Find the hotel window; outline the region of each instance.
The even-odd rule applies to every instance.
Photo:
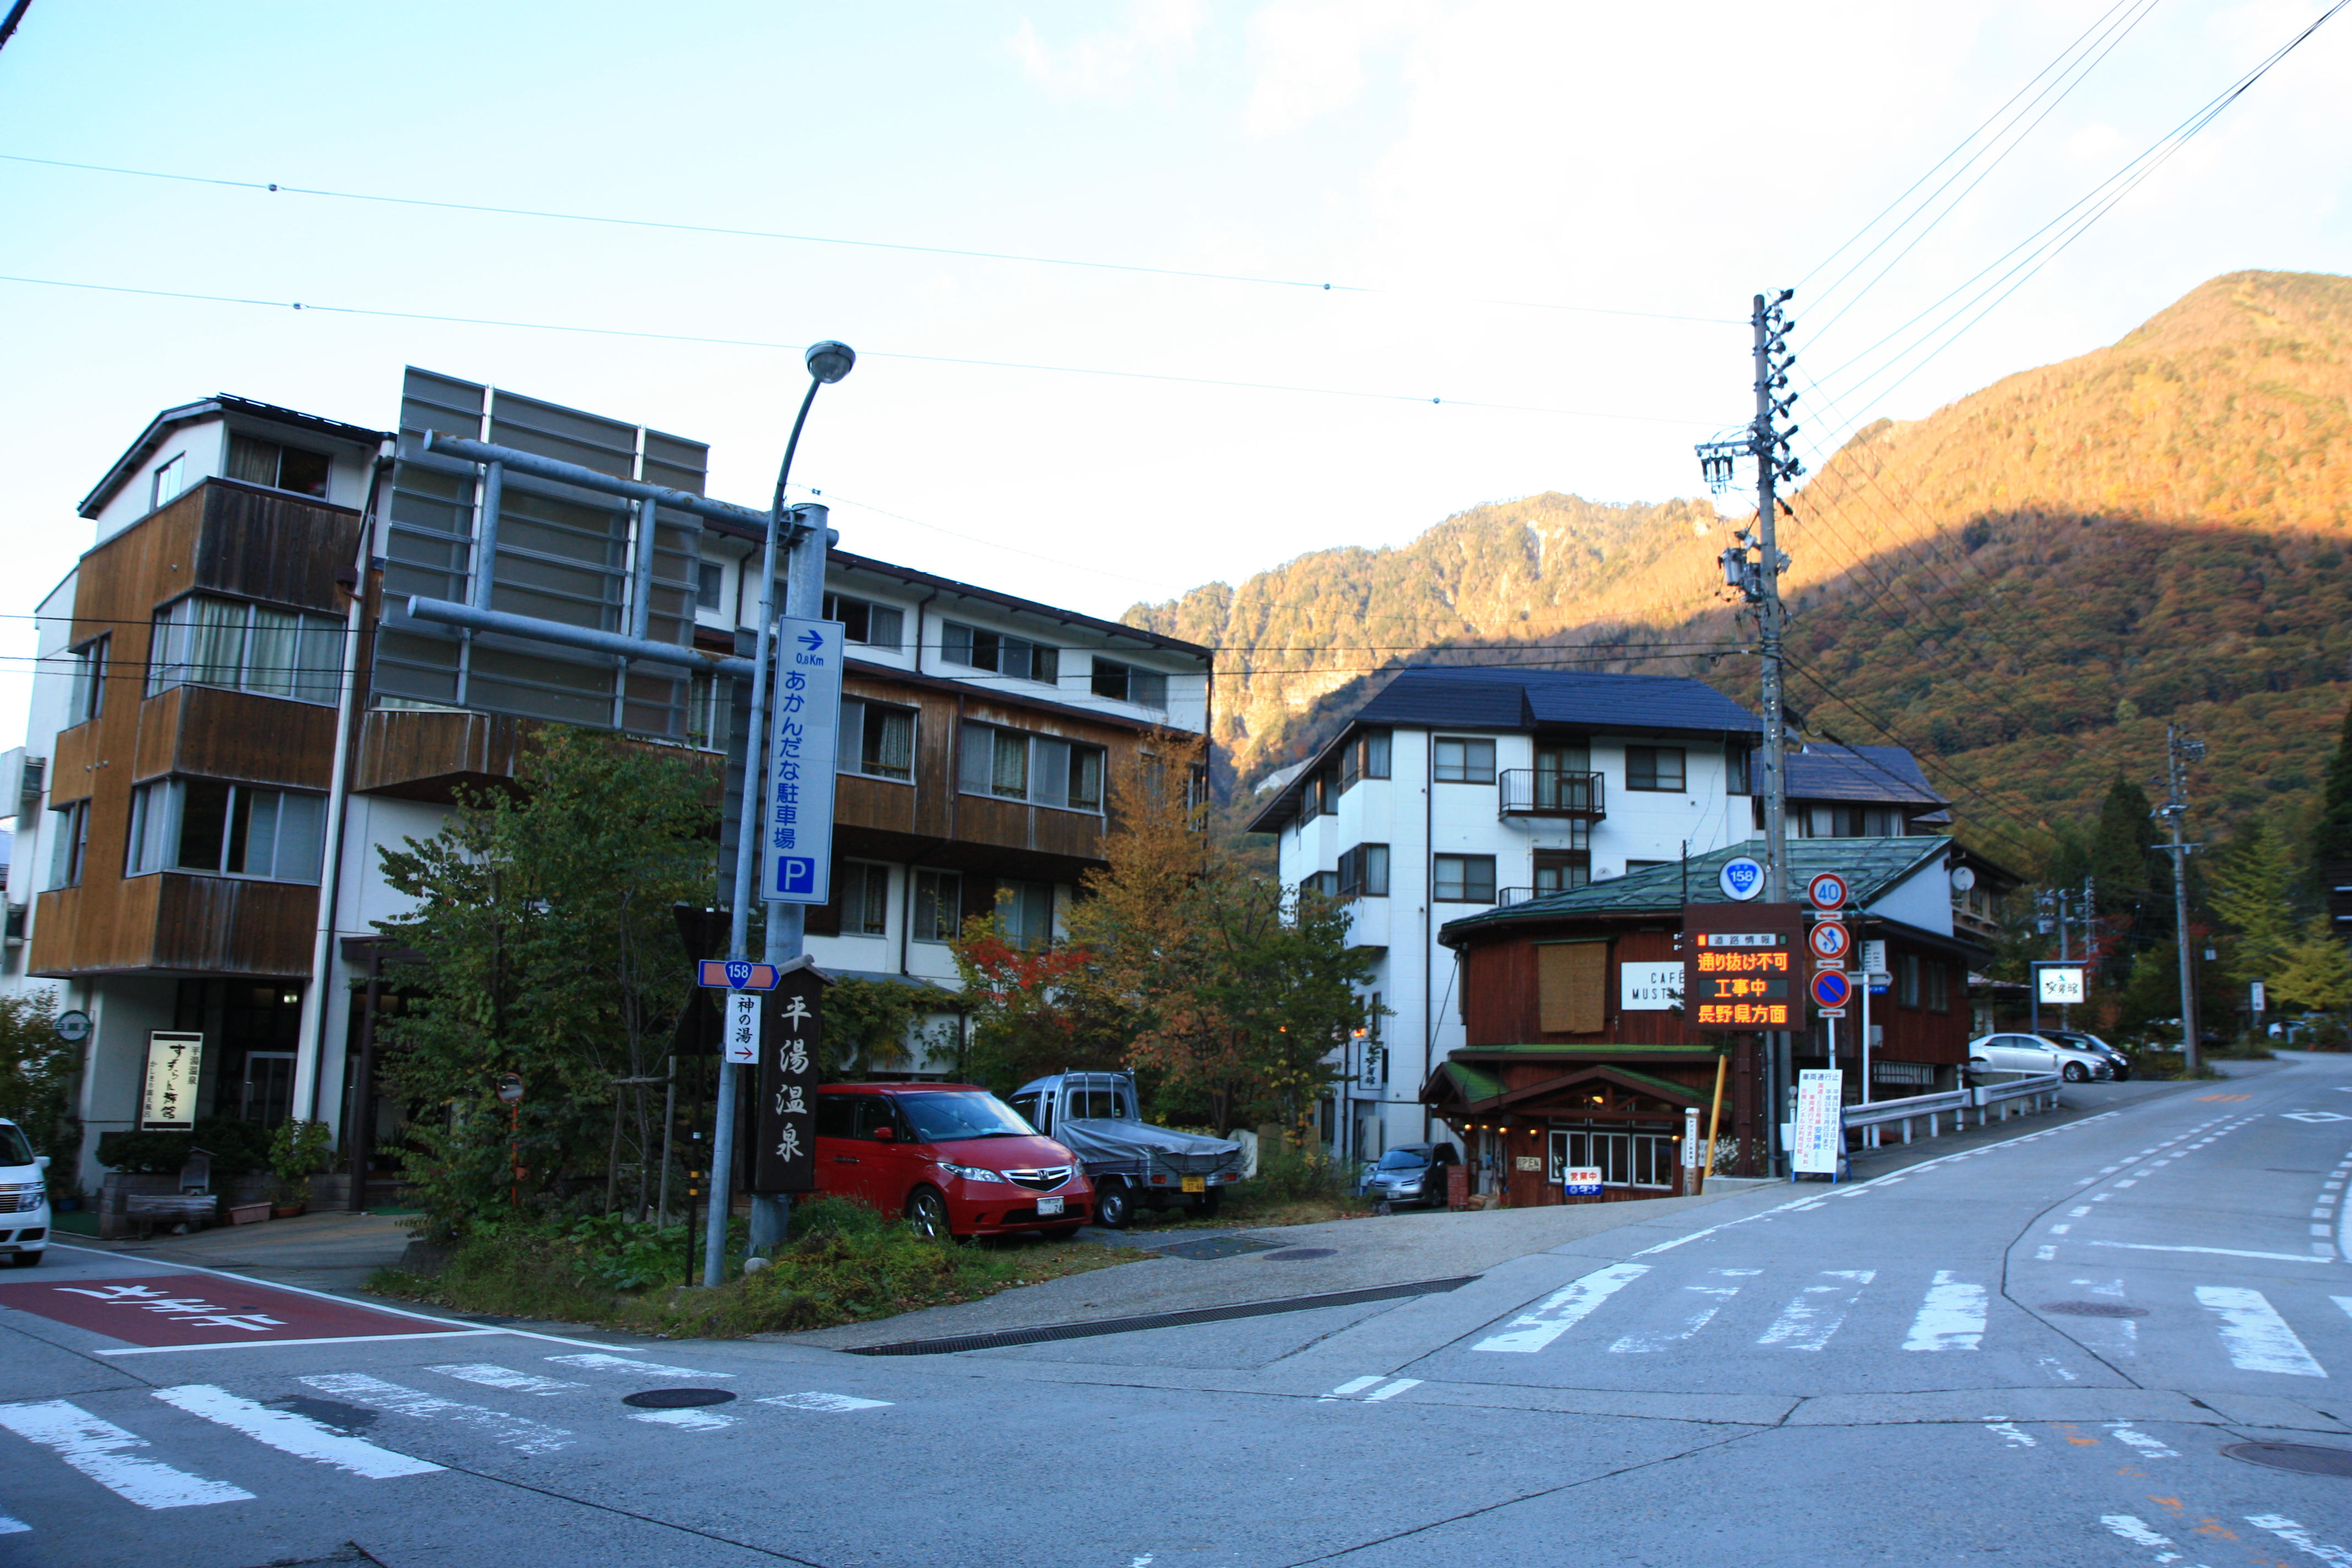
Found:
[[[98,718],[102,710],[109,637],[102,635],[70,650],[70,684],[67,726],[71,727]]]
[[[1389,893],[1389,846],[1382,844],[1365,844],[1350,848],[1340,857],[1338,873],[1338,896],[1344,898],[1367,897],[1387,897]]]
[[[1102,804],[1104,751],[1098,747],[987,725],[966,723],[962,730],[960,784],[962,792],[1075,810],[1099,811]]]
[[[824,598],[824,618],[844,622],[845,641],[896,651],[902,647],[904,616],[902,609],[829,593]]]
[[[724,578],[724,567],[720,563],[703,562],[697,564],[696,603],[698,609],[716,612],[720,609]]]
[[[153,470],[151,509],[159,509],[176,499],[185,489],[186,466],[184,454],[176,454]]]
[[[726,751],[731,731],[731,710],[735,682],[733,679],[698,672],[690,676],[686,730],[688,742],[698,749],[715,752]]]
[[[1391,775],[1391,732],[1385,730],[1365,731],[1357,735],[1342,752],[1339,760],[1339,785],[1342,792],[1363,779],[1388,779]]]
[[[1453,782],[1477,784],[1493,784],[1496,777],[1496,742],[1491,739],[1441,737],[1434,739],[1434,776],[1437,782]]]
[[[953,942],[961,934],[962,891],[962,879],[958,872],[919,868],[913,872],[912,887],[913,914],[910,934],[914,941],[939,943]]]
[[[230,434],[227,478],[251,484],[299,493],[322,499],[327,497],[331,463],[327,455],[234,433]]]
[[[1015,678],[1052,684],[1058,681],[1058,650],[1021,638],[959,623],[943,622],[941,655],[945,661]]]
[[[996,920],[1005,941],[1017,947],[1035,951],[1052,945],[1055,889],[1049,884],[1003,879],[997,883]]]
[[[184,684],[215,686],[322,704],[338,700],[346,625],[341,618],[286,611],[203,595],[188,595],[156,613],[153,618],[147,695]]]
[[[1587,886],[1591,882],[1590,849],[1580,848],[1568,850],[1537,850],[1533,856],[1534,891],[1539,896]],[[1574,825],[1580,828],[1588,826],[1580,822]],[[1575,836],[1581,843],[1583,834]]]
[[[1743,743],[1732,742],[1727,744],[1726,754],[1727,780],[1727,794],[1738,795],[1757,794],[1751,777],[1753,749]]]
[[[1685,784],[1685,752],[1682,748],[1630,746],[1625,749],[1628,790],[1664,793],[1682,793]]]
[[[79,886],[87,847],[89,803],[85,800],[53,808],[56,818],[48,889],[54,889]]]
[[[851,860],[843,862],[844,882],[839,894],[843,905],[841,934],[879,936],[887,935],[887,912],[890,887],[890,870],[887,865]]]
[[[206,779],[166,779],[133,789],[125,875],[172,869],[288,882],[315,883],[320,878],[324,796],[258,788]]]
[[[1454,901],[1492,904],[1496,897],[1496,858],[1492,855],[1440,855],[1433,857],[1433,899],[1438,901]]]
[[[1333,870],[1324,870],[1310,875],[1303,879],[1300,884],[1302,890],[1309,890],[1332,899],[1341,897],[1339,873]]]
[[[916,711],[849,699],[841,704],[837,742],[837,772],[910,782],[915,745]]]
[[[1093,658],[1089,687],[1094,696],[1162,710],[1167,707],[1168,676],[1097,656]]]

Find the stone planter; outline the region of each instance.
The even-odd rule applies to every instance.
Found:
[[[307,1205],[302,1202],[275,1204],[272,1207],[272,1217],[278,1219],[289,1219],[299,1216],[305,1213]]]
[[[230,1225],[236,1226],[267,1222],[271,1216],[271,1205],[266,1202],[230,1205],[227,1210],[227,1220]]]

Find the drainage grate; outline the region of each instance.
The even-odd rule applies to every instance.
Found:
[[[2260,1465],[2305,1474],[2352,1479],[2352,1450],[2294,1443],[2246,1442],[2224,1447],[2220,1450],[2224,1456]]]
[[[2148,1315],[2147,1310],[2118,1303],[2092,1301],[2062,1301],[2043,1304],[2042,1311],[2063,1315],[2108,1318],[2139,1318]]]
[[[1284,1261],[1303,1260],[1336,1256],[1338,1249],[1323,1247],[1291,1247],[1270,1252],[1266,1256],[1268,1260],[1280,1260]]]
[[[1451,1291],[1480,1277],[1462,1276],[1394,1285],[1161,1313],[851,1348],[849,1353],[870,1355],[931,1355],[1097,1336],[1373,1302]]]
[[[1239,1236],[1217,1236],[1181,1241],[1148,1249],[1162,1255],[1191,1260],[1213,1260],[1272,1249],[1280,1244]]]
[[[737,1396],[733,1392],[715,1388],[667,1387],[633,1394],[624,1397],[622,1403],[641,1408],[667,1409],[713,1405],[733,1401]]]

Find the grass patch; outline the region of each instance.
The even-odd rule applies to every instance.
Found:
[[[904,1223],[841,1199],[829,1199],[795,1206],[791,1236],[765,1267],[709,1290],[686,1288],[683,1232],[614,1220],[583,1221],[563,1229],[502,1226],[455,1244],[440,1274],[427,1276],[393,1268],[376,1272],[368,1285],[376,1293],[467,1312],[569,1323],[671,1337],[730,1337],[803,1331],[980,1299],[1009,1288],[1132,1260],[1121,1251],[1087,1243],[1024,1237],[951,1245],[925,1239]]]

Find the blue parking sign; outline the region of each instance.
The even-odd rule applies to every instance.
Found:
[[[779,619],[776,637],[767,789],[760,825],[764,868],[761,893],[766,900],[820,905],[828,901],[838,724],[844,662],[845,629],[841,622],[786,616]]]

